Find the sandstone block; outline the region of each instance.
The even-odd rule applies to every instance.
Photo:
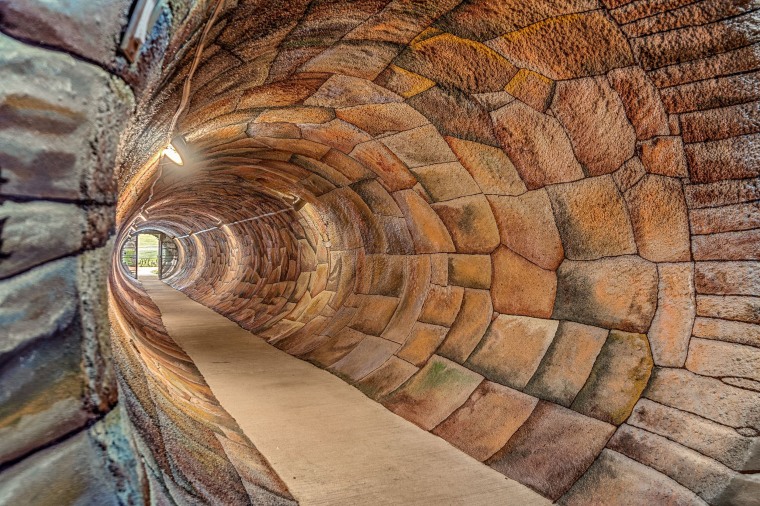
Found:
[[[554,93],[555,87],[554,81],[538,73],[525,69],[520,69],[505,88],[506,91],[539,112],[543,113],[548,108]]]
[[[500,241],[498,228],[493,214],[486,198],[482,195],[475,195],[437,203],[431,205],[448,229],[458,253],[489,253],[497,247]]]
[[[109,202],[115,198],[116,187],[112,172],[115,163],[119,134],[124,128],[134,103],[132,93],[124,83],[94,65],[77,60],[66,54],[43,49],[24,44],[4,35],[0,35],[0,73],[3,77],[3,88],[0,94],[2,108],[0,138],[0,163],[3,167],[2,193],[17,196]],[[27,13],[32,19],[52,21],[44,16],[59,9],[68,10],[60,4],[47,4]],[[13,12],[22,5],[3,3],[0,8]]]
[[[411,170],[415,175],[434,202],[445,201],[461,197],[474,195],[480,193],[480,189],[470,175],[459,162],[451,162],[419,167]]]
[[[689,353],[685,368],[700,375],[723,378],[728,376],[752,379],[760,381],[760,349],[739,344],[696,338],[691,339],[689,346]]]
[[[551,108],[567,132],[578,160],[587,170],[589,175],[596,176],[610,173],[616,170],[633,155],[636,136],[633,128],[626,117],[622,102],[604,77],[598,77],[559,82]]]
[[[510,158],[528,189],[535,189],[550,184],[573,181],[583,178],[583,171],[574,154],[566,133],[558,121],[552,117],[538,112],[526,105],[515,101],[491,113],[495,131],[504,150]]]
[[[682,139],[678,136],[670,136],[666,137],[655,137],[640,144],[640,154],[641,160],[649,174],[657,174],[672,177],[688,177],[688,172]]]
[[[449,136],[445,138],[447,142],[456,155],[460,162],[470,174],[484,194],[509,195],[518,195],[525,192],[526,188],[513,164],[502,149]]]
[[[429,290],[419,318],[421,322],[450,327],[459,313],[465,290],[464,288],[457,286],[442,286],[432,285]]]
[[[331,366],[330,370],[340,376],[345,378],[350,382],[356,382],[375,370],[388,360],[399,348],[399,344],[374,336],[367,336],[346,355]]]
[[[356,385],[362,392],[373,399],[378,400],[394,391],[410,378],[414,374],[418,371],[418,368],[406,361],[392,355],[386,362],[374,371],[363,378]]]
[[[584,414],[618,425],[627,419],[647,384],[653,367],[651,352],[645,335],[612,330],[609,335],[596,360],[586,383],[574,400],[571,408]]]
[[[551,317],[555,300],[557,283],[556,273],[543,269],[515,253],[505,246],[501,246],[492,254],[493,271],[491,292],[493,300],[494,308],[499,313],[547,318]]]
[[[459,254],[448,256],[448,279],[450,284],[470,288],[475,288],[486,289],[490,288],[492,280],[491,271],[491,257],[487,255],[470,255]]]
[[[695,306],[693,272],[692,264],[660,264],[658,268],[659,275],[658,308],[648,334],[655,365],[678,367],[682,367],[687,355],[687,350],[695,315]]]
[[[633,125],[639,140],[649,139],[657,135],[665,135],[669,134],[668,118],[660,99],[658,91],[640,67],[633,66],[611,70],[608,74],[608,79],[621,99],[627,116]]]
[[[500,91],[518,70],[514,65],[490,48],[478,42],[458,37],[449,33],[442,33],[421,41],[412,43],[407,50],[393,63],[449,87],[455,87],[467,92],[477,92]]]
[[[743,436],[733,429],[693,414],[650,401],[642,397],[637,404],[627,423],[667,438],[714,459],[735,470],[751,469],[757,465],[758,456],[757,449],[758,443],[756,438]]]
[[[580,322],[606,328],[614,328],[631,332],[646,332],[650,325],[656,308],[658,279],[655,265],[638,257],[627,256],[587,262],[564,261],[557,272],[558,278],[557,293],[553,318]]]
[[[529,418],[500,451],[490,458],[486,463],[498,471],[531,487],[550,499],[555,500],[562,496],[589,468],[616,428],[606,423],[589,418],[567,409],[544,401],[539,401]]]
[[[433,356],[422,369],[401,387],[382,402],[386,407],[397,414],[411,421],[426,430],[431,430],[450,415],[453,411],[463,404],[481,382],[483,377],[442,357]]]
[[[643,258],[656,262],[677,262],[690,260],[690,235],[687,210],[680,181],[671,178],[647,175],[626,192],[625,197],[630,214],[631,222],[639,253]]]
[[[433,209],[412,189],[394,193],[394,197],[405,218],[410,233],[415,246],[415,251],[419,254],[424,253],[455,252],[454,244],[447,228]]]
[[[498,226],[502,243],[510,249],[544,269],[551,270],[556,270],[564,257],[564,252],[552,210],[551,203],[545,189],[525,193],[517,197],[495,196],[489,196],[488,199]]]
[[[485,461],[505,445],[515,432],[531,414],[539,400],[504,386],[488,381],[483,381],[466,402],[449,417],[434,429],[433,433],[445,439],[479,461]]]
[[[489,291],[465,288],[460,310],[445,339],[439,350],[439,354],[461,364],[467,359],[480,341],[491,322],[493,311],[491,297]]]
[[[433,354],[443,340],[449,329],[438,325],[417,322],[412,328],[410,333],[405,343],[397,353],[396,356],[420,368]]]
[[[706,504],[691,491],[666,476],[615,451],[604,449],[594,464],[558,502],[564,506],[579,506],[587,504],[589,497],[593,497],[603,504],[618,502],[633,504],[641,502],[649,504],[670,504],[682,506]]]
[[[612,69],[633,64],[633,57],[625,37],[615,25],[600,10],[591,12],[559,16],[511,33],[490,41],[487,44],[520,67],[535,71],[555,80],[567,79],[604,73]]]
[[[467,361],[466,365],[473,370],[484,375],[488,379],[520,390],[524,388],[537,369],[556,332],[559,322],[550,320],[519,316],[499,315],[492,323],[478,346]]]
[[[535,373],[527,385],[525,391],[532,395],[569,407],[587,380],[599,353],[607,338],[608,330],[567,321],[561,321],[557,333]]]
[[[760,430],[760,412],[757,408],[760,393],[750,391],[728,385],[717,379],[697,375],[682,369],[655,368],[644,396],[651,400],[674,408],[693,413],[713,421],[735,428],[749,427],[756,431]]]
[[[636,254],[636,246],[633,232],[623,197],[617,189],[611,176],[599,176],[574,183],[552,186],[547,189],[554,207],[557,225],[567,258],[574,260],[589,260],[607,256]]]

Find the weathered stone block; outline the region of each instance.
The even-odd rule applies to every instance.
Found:
[[[553,117],[540,113],[520,102],[515,101],[491,113],[495,131],[504,150],[510,158],[528,189],[535,189],[551,184],[578,180],[584,177],[582,168],[576,159],[566,133],[558,121]]]
[[[501,246],[492,254],[493,272],[491,292],[493,299],[494,309],[499,313],[547,318],[551,317],[555,300],[557,283],[556,272],[545,270],[515,253],[505,246]]]
[[[492,281],[491,270],[491,257],[487,255],[472,255],[458,254],[448,256],[448,280],[450,284],[470,288],[489,289]]]
[[[464,288],[457,286],[442,286],[432,285],[429,290],[419,318],[420,323],[421,322],[450,327],[459,313],[465,290]]]
[[[588,504],[589,497],[593,497],[603,504],[621,502],[633,505],[638,503],[655,504],[670,504],[682,506],[707,504],[692,492],[666,476],[615,451],[604,449],[594,464],[558,502],[564,506],[579,506]]]
[[[571,408],[589,416],[617,425],[627,419],[646,386],[652,371],[653,364],[648,342],[645,335],[612,330],[609,335],[596,360],[586,383],[574,400]]]
[[[389,409],[427,430],[431,430],[450,415],[454,410],[463,404],[481,382],[483,377],[442,357],[433,356],[420,371],[389,397],[384,400],[383,404]]]
[[[559,16],[513,32],[486,43],[520,67],[530,69],[556,80],[600,74],[615,68],[627,66],[633,64],[633,57],[626,38],[614,24],[600,11]]]
[[[690,338],[695,316],[695,304],[693,272],[693,265],[688,263],[682,264],[658,264],[659,281],[657,310],[648,334],[650,344],[655,365],[675,367],[683,367],[688,351],[688,343]]]
[[[655,368],[649,384],[644,394],[646,398],[671,407],[696,414],[713,421],[736,428],[748,427],[760,432],[760,411],[758,407],[759,393],[731,386],[724,383],[717,379],[697,375],[682,369]]]
[[[399,349],[399,344],[374,336],[367,336],[346,355],[331,366],[330,370],[352,382],[358,381],[379,367],[395,353]]]
[[[548,190],[553,206],[566,257],[573,260],[590,260],[602,257],[632,254],[636,254],[636,246],[633,232],[623,197],[617,189],[611,176],[602,176],[595,178],[591,178],[575,183],[551,186]]]
[[[642,162],[650,174],[657,174],[672,177],[687,177],[688,173],[683,142],[680,136],[671,136],[667,137],[656,137],[650,140],[643,142],[640,146],[640,156]]]
[[[606,328],[613,328],[634,332],[646,332],[650,325],[656,309],[658,277],[655,265],[638,257],[626,256],[587,262],[564,261],[558,271],[557,295],[554,310],[553,318],[580,322]]]
[[[587,170],[590,176],[608,174],[616,170],[627,160],[633,156],[636,137],[634,130],[626,117],[622,102],[604,77],[597,77],[558,82],[551,108],[567,132],[578,160]]]
[[[373,399],[378,400],[394,391],[410,378],[414,374],[418,371],[418,368],[406,361],[392,355],[384,364],[360,380],[356,385],[360,390]]]
[[[466,402],[449,417],[434,429],[433,433],[445,439],[479,461],[485,461],[505,445],[512,436],[531,414],[538,400],[532,397],[490,381],[483,381]]]
[[[567,321],[561,321],[557,333],[536,372],[526,386],[525,391],[532,395],[569,407],[587,380],[598,355],[607,338],[608,330]]]
[[[543,401],[539,401],[529,418],[501,450],[489,459],[486,463],[498,471],[531,487],[550,499],[555,500],[562,496],[589,468],[616,428],[606,423],[586,417],[568,409]]]
[[[648,139],[657,135],[665,135],[669,134],[668,119],[660,99],[658,91],[640,67],[633,66],[611,70],[608,74],[608,79],[622,100],[628,118],[633,125],[639,140]]]
[[[480,341],[491,322],[493,311],[491,296],[488,291],[465,288],[464,294],[460,310],[445,339],[439,350],[439,354],[461,364],[467,359]]]
[[[625,197],[630,214],[631,222],[639,253],[643,258],[656,262],[677,262],[690,260],[690,235],[686,204],[684,198],[681,183],[673,178],[647,175],[625,193]]]
[[[89,199],[101,202],[113,202],[116,189],[112,171],[115,164],[119,134],[125,127],[133,105],[133,95],[124,83],[96,66],[76,60],[69,55],[26,45],[0,34],[0,73],[4,86],[0,94],[0,146],[0,163],[3,167],[3,178],[7,180],[2,186],[2,194],[37,198]]]
[[[559,322],[550,320],[518,316],[499,315],[492,323],[479,345],[468,359],[466,365],[491,380],[518,389],[523,389],[535,372],[555,335]]]
[[[418,367],[423,366],[436,350],[448,332],[448,328],[437,325],[418,322],[413,326],[404,346],[395,354],[400,358]]]
[[[458,253],[489,253],[497,247],[500,241],[498,227],[488,202],[483,195],[475,195],[437,203],[431,205],[447,228],[451,236]]]
[[[542,189],[525,193],[517,197],[497,196],[489,196],[488,200],[493,210],[500,234],[502,244],[544,269],[555,271],[565,256],[547,191]]]
[[[525,192],[526,188],[513,164],[502,149],[487,145],[451,137],[445,137],[447,142],[456,155],[460,162],[470,174],[484,194],[509,195],[518,195]]]

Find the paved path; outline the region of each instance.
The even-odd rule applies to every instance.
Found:
[[[500,505],[550,504],[544,498],[466,455],[446,442],[394,414],[335,376],[279,350],[225,318],[154,278],[143,278],[142,283],[161,311],[164,324],[172,338],[190,355],[219,401],[268,460],[302,505]]]

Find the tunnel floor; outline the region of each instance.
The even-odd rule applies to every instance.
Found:
[[[144,278],[141,282],[160,310],[167,332],[192,359],[219,401],[268,460],[302,505],[323,504],[465,504],[469,505],[516,504],[522,505],[549,504],[547,499],[468,456],[444,441],[387,410],[335,376],[273,347],[236,324],[155,278]]]

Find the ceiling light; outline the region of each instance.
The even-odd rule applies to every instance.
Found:
[[[178,151],[175,147],[173,143],[171,143],[163,150],[162,154],[170,159],[170,160],[181,167],[184,163],[182,157]]]

